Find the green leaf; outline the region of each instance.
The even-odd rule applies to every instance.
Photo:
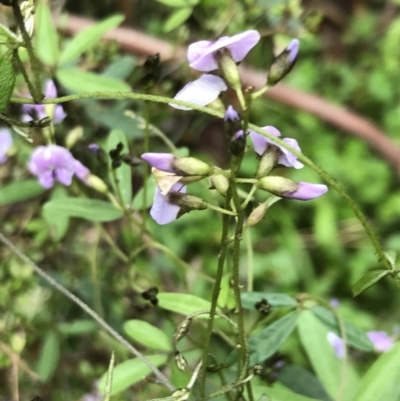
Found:
[[[15,83],[15,73],[11,59],[11,55],[8,52],[4,54],[0,54],[0,113],[5,110],[9,102],[12,95]]]
[[[114,170],[116,177],[117,182],[115,182],[113,175],[111,177],[116,194],[121,194],[123,204],[128,207],[130,207],[132,198],[131,167],[123,162],[119,167]],[[106,149],[107,153],[116,148],[119,143],[122,143],[123,149],[120,155],[129,154],[129,149],[128,144],[126,136],[122,130],[113,129],[110,133],[107,139],[106,145]],[[111,158],[109,158],[109,167],[111,170]],[[118,183],[119,191],[117,189],[117,185]]]
[[[369,352],[374,350],[373,344],[368,337],[365,332],[360,329],[352,324],[348,322],[344,322],[345,330],[346,330],[347,344],[355,348],[365,351]],[[321,306],[314,306],[311,310],[318,319],[328,327],[330,331],[334,332],[338,335],[340,335],[340,332],[336,317],[333,312]]]
[[[145,209],[151,206],[153,202],[154,194],[157,185],[155,179],[154,181],[154,177],[151,176],[147,181],[146,198],[146,200],[144,200],[144,187],[143,187],[138,191],[133,200],[132,205],[132,209],[135,210],[140,210]]]
[[[179,8],[183,7],[192,6],[196,5],[200,0],[156,0],[156,1],[165,5],[169,7],[174,7]]]
[[[15,181],[0,187],[0,205],[14,204],[12,203],[23,201],[34,198],[44,192],[45,190],[36,180],[32,179],[28,179],[23,181]]]
[[[177,28],[185,22],[191,15],[193,11],[194,10],[190,7],[186,8],[183,8],[173,12],[164,24],[163,29],[165,32],[169,32]]]
[[[130,92],[131,90],[130,86],[123,81],[110,77],[101,75],[91,72],[83,71],[77,68],[67,68],[58,70],[56,75],[61,85],[69,91],[75,93],[103,91],[107,91]]]
[[[352,289],[353,296],[357,296],[358,295],[375,284],[377,282],[384,277],[392,273],[392,271],[388,270],[382,270],[378,269],[380,270],[375,270],[368,272],[355,283],[353,284]]]
[[[88,319],[78,319],[80,320],[75,320],[71,322],[64,323],[60,323],[57,327],[60,332],[65,335],[71,335],[69,336],[80,335],[90,333],[98,330],[98,324],[92,320]]]
[[[273,309],[288,307],[292,308],[297,306],[297,301],[293,298],[287,295],[282,293],[262,292],[245,292],[241,294],[242,301],[244,309],[256,310],[255,304],[263,299],[267,300],[270,305]]]
[[[309,398],[295,393],[283,387],[277,387],[259,386],[252,386],[253,388],[254,400],[272,401],[320,401],[313,398]],[[264,400],[261,398],[264,394],[269,398],[264,398]]]
[[[292,332],[296,326],[296,324],[299,314],[297,311],[293,311],[278,320],[274,322],[258,333],[250,337],[248,341],[250,353],[250,366],[261,363],[275,353],[286,340]]]
[[[233,291],[231,284],[231,275],[232,274],[228,273],[224,275],[222,279],[221,284],[220,294],[218,298],[218,306],[229,309],[233,309],[235,306],[235,301]]]
[[[157,296],[158,302],[158,306],[162,308],[167,310],[185,315],[189,315],[195,312],[202,310],[210,310],[211,306],[210,302],[196,296],[190,294],[178,293],[167,293],[158,293]],[[203,315],[200,315],[199,318],[203,317],[208,318],[207,314]]]
[[[341,374],[342,362],[336,355],[333,348],[327,338],[328,330],[310,310],[302,311],[298,320],[298,328],[301,342],[304,348],[314,370],[317,376],[324,385],[325,389],[332,398],[336,399],[341,384]],[[342,396],[344,401],[350,401],[357,390],[358,380],[356,375],[350,364],[347,364],[344,376],[345,384],[343,387]]]
[[[74,60],[75,59],[95,45],[101,38],[105,33],[113,29],[119,25],[125,18],[121,15],[114,15],[101,22],[96,24],[92,27],[88,28],[74,36],[72,40],[67,44],[62,52],[59,62],[60,66]]]
[[[103,71],[102,75],[105,76],[121,80],[127,79],[132,72],[136,64],[136,60],[133,56],[127,55],[124,56],[120,57],[115,62],[111,64]]]
[[[113,379],[113,375],[115,360],[115,354],[113,350],[111,357],[107,374],[106,379],[105,392],[105,396],[104,401],[109,401],[111,396]]]
[[[362,379],[358,390],[353,401],[395,401],[400,399],[399,372],[400,372],[400,343],[396,343],[392,349],[381,355],[369,369]]]
[[[100,200],[84,198],[64,197],[51,200],[44,205],[45,214],[48,210],[51,213],[59,213],[69,217],[77,217],[92,221],[104,222],[117,220],[123,216],[123,212],[115,207],[111,203]]]
[[[133,358],[115,366],[113,373],[113,383],[111,395],[117,394],[123,391],[129,387],[142,380],[151,373],[151,369],[139,358]],[[165,355],[151,355],[146,358],[157,367],[161,366],[167,361],[168,357]],[[102,394],[105,394],[106,386],[107,372],[100,378],[99,385],[99,389]]]
[[[55,66],[57,63],[59,55],[59,40],[58,36],[49,7],[44,1],[40,1],[37,6],[35,15],[36,19],[35,24],[35,49],[38,57],[45,65]]]
[[[163,331],[145,321],[134,319],[124,322],[123,328],[126,334],[134,340],[150,348],[165,351],[171,351],[171,341]]]
[[[48,381],[53,375],[58,365],[60,353],[60,346],[58,337],[55,332],[50,332],[46,337],[43,344],[40,354],[39,360],[36,369],[36,371],[40,377],[44,382]]]

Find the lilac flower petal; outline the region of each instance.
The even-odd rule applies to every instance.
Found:
[[[389,336],[387,332],[383,331],[370,331],[366,333],[372,343],[373,343],[375,351],[380,352],[385,352],[389,350],[393,345],[394,343],[393,339]]]
[[[45,97],[48,98],[56,98],[57,96],[57,90],[53,80],[47,80],[45,86]]]
[[[174,173],[176,172],[172,165],[173,162],[175,158],[176,157],[171,154],[167,153],[145,153],[141,155],[141,158],[153,167],[159,170],[166,172]]]
[[[242,33],[228,37],[221,37],[216,42],[204,41],[195,42],[188,47],[187,57],[191,67],[200,71],[207,72],[217,69],[218,65],[216,59],[215,54],[219,49],[227,48],[230,52],[234,61],[239,63],[257,43],[260,39],[260,34],[254,30],[249,30]]]
[[[4,163],[7,159],[6,155],[8,151],[11,147],[13,143],[12,136],[9,130],[7,129],[0,129],[0,164]]]
[[[329,301],[330,305],[335,308],[338,308],[340,304],[340,301],[336,298],[331,298]]]
[[[300,169],[304,167],[302,163],[298,161],[296,156],[288,150],[278,145],[277,145],[280,149],[282,153],[279,158],[278,163],[284,166],[289,167],[293,167],[297,169]],[[293,148],[299,151],[300,152],[301,150],[298,144],[297,140],[296,140],[292,138],[283,138],[284,143],[285,142]]]
[[[74,167],[75,175],[82,181],[86,184],[87,184],[87,181],[86,180],[89,174],[90,174],[90,170],[79,161],[75,159],[74,162]]]
[[[157,185],[155,193],[153,204],[150,213],[151,217],[160,225],[164,225],[176,220],[177,217],[180,210],[179,206],[169,203],[166,196],[162,195],[159,187]],[[186,187],[179,183],[175,183],[171,190],[172,191],[186,193]]]
[[[72,179],[75,171],[68,168],[60,168],[60,167],[54,170],[54,172],[55,178],[62,184],[66,186],[68,186],[72,183]]]
[[[286,49],[287,50],[289,51],[289,62],[292,64],[295,60],[298,54],[299,48],[300,43],[298,39],[293,39],[289,44]]]
[[[253,144],[255,152],[260,156],[265,153],[265,151],[269,148],[267,147],[271,144],[277,145],[275,143],[268,138],[262,135],[250,130],[249,133],[250,138]],[[282,136],[279,130],[272,126],[266,126],[261,128],[261,129],[266,131],[271,134],[277,137],[278,137]]]
[[[94,154],[97,155],[98,151],[99,153],[100,147],[99,145],[95,143],[92,143],[88,145],[88,149]]]
[[[320,197],[328,191],[327,186],[322,184],[315,184],[304,182],[297,183],[298,187],[297,191],[292,192],[288,192],[282,195],[283,197],[300,200],[309,200]]]
[[[223,91],[227,90],[227,87],[225,83],[221,78],[214,75],[204,74],[198,79],[185,85],[183,89],[180,90],[174,98],[174,99],[189,102],[201,106],[205,106],[211,103],[218,98],[219,94]],[[171,106],[177,109],[184,110],[191,110],[191,108],[170,103],[170,107]]]
[[[53,121],[55,125],[56,124],[60,123],[64,120],[66,116],[66,114],[62,106],[60,105],[56,105],[54,109]]]
[[[227,109],[224,116],[224,121],[230,121],[232,122],[241,120],[239,115],[234,108],[230,105]]]
[[[53,171],[47,171],[38,176],[38,180],[40,184],[41,185],[45,188],[48,189],[54,186],[54,178]]]
[[[337,334],[332,332],[328,332],[327,335],[328,342],[331,344],[337,357],[341,360],[344,356],[345,350],[345,345],[343,339],[338,336]]]

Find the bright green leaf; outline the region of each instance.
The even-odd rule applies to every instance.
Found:
[[[154,193],[157,185],[155,180],[154,179],[151,175],[147,181],[146,195],[146,199],[144,199],[144,193],[145,191],[143,186],[139,191],[138,191],[133,200],[132,205],[132,209],[135,210],[142,210],[142,209],[150,207],[153,203]]]
[[[228,273],[223,276],[221,283],[221,287],[220,294],[218,298],[218,306],[230,309],[232,309],[235,307],[235,303],[233,291],[231,284],[231,275],[232,274]]]
[[[15,83],[15,73],[11,59],[11,54],[8,52],[4,54],[0,54],[0,113],[5,110],[9,102],[12,95]]]
[[[292,308],[297,306],[297,301],[293,298],[286,294],[281,293],[263,292],[245,292],[241,294],[242,301],[244,309],[256,310],[255,304],[263,299],[267,300],[270,306],[274,309],[286,307],[290,307]]]
[[[106,378],[105,391],[105,396],[104,401],[109,401],[111,396],[113,380],[113,375],[115,360],[115,354],[113,351],[112,353],[107,374]]]
[[[136,60],[133,56],[127,55],[124,56],[120,57],[115,62],[111,64],[103,71],[102,75],[105,76],[121,80],[127,79],[132,72],[136,64]]]
[[[358,390],[353,401],[395,401],[400,399],[400,387],[399,383],[400,361],[400,343],[397,343],[392,349],[381,355],[369,369],[362,379]]]
[[[130,86],[123,81],[110,77],[101,75],[91,72],[83,71],[77,68],[67,68],[58,70],[56,75],[61,85],[71,92],[76,93],[88,92],[107,91],[130,92],[131,90]]]
[[[261,363],[275,353],[286,340],[292,332],[296,326],[296,324],[299,314],[297,311],[293,311],[278,320],[274,322],[258,333],[250,337],[248,341],[250,352],[250,365],[253,365]]]
[[[125,206],[130,206],[132,197],[131,168],[128,164],[122,163],[119,167],[114,170],[117,182],[116,183],[112,174],[111,177],[116,194],[121,194],[122,200]],[[112,150],[116,149],[118,144],[122,142],[123,148],[121,155],[128,154],[129,150],[127,138],[124,132],[120,130],[114,129],[110,133],[107,139],[106,146],[106,150],[108,154]],[[111,158],[109,158],[109,167],[111,170]]]
[[[46,2],[40,1],[37,6],[35,15],[36,19],[35,24],[35,47],[36,53],[39,58],[44,64],[52,66],[56,65],[59,57],[59,38],[53,20],[50,9]]]
[[[193,11],[193,9],[189,7],[187,8],[183,8],[173,12],[164,24],[163,29],[165,32],[169,32],[177,28],[185,22],[191,15]]]
[[[376,270],[370,271],[368,272],[355,283],[353,284],[352,288],[353,296],[357,296],[358,295],[375,284],[377,282],[384,277],[392,273],[390,270],[384,270],[378,269],[380,270]]]
[[[23,201],[34,198],[44,192],[45,190],[36,180],[32,179],[28,179],[23,181],[15,181],[0,187],[0,205],[14,204],[12,203]]]
[[[252,386],[253,388],[254,400],[272,401],[320,401],[313,398],[309,398],[295,393],[283,387],[270,387],[266,386]],[[265,395],[269,398],[260,398]]]
[[[151,373],[151,369],[139,358],[133,358],[115,366],[113,373],[113,382],[111,395],[117,394],[128,388],[138,382],[144,379],[144,377]],[[157,367],[161,366],[167,361],[168,357],[165,355],[152,355],[146,357],[150,362]],[[99,389],[102,394],[105,394],[106,386],[107,372],[100,378],[99,385]]]
[[[68,44],[65,47],[62,52],[59,62],[60,66],[74,60],[91,48],[98,42],[105,33],[113,29],[119,25],[124,19],[124,17],[120,15],[114,15],[99,23],[98,23],[91,27],[86,29],[74,36]]]
[[[59,361],[60,351],[60,346],[58,337],[55,332],[50,332],[46,337],[42,346],[38,363],[36,369],[36,371],[40,377],[44,382],[48,381],[53,375],[57,367]]]
[[[113,221],[122,218],[123,212],[110,203],[102,200],[84,198],[64,197],[51,200],[44,205],[45,214],[47,210],[51,213],[59,213],[69,217],[79,217],[91,221],[105,222],[106,221]]]
[[[210,310],[211,306],[210,302],[196,296],[190,294],[178,293],[164,293],[166,292],[157,294],[158,306],[162,308],[167,310],[185,315],[189,315],[195,312],[202,310]],[[208,318],[208,315],[200,315],[199,318],[204,317]]]
[[[164,332],[158,328],[152,325],[145,321],[134,319],[124,322],[123,328],[126,334],[134,340],[150,348],[165,351],[169,351],[172,349],[170,340]]]

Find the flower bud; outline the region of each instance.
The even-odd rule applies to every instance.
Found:
[[[233,59],[228,49],[224,48],[223,50],[217,52],[216,56],[217,58],[218,65],[223,77],[230,87],[234,90],[240,90],[242,84],[241,83],[240,75],[236,63]]]
[[[180,207],[183,212],[187,212],[191,210],[202,210],[207,209],[207,202],[200,198],[196,196],[184,193],[178,192],[170,192],[167,196],[170,203]]]
[[[242,129],[241,123],[241,119],[239,115],[234,108],[230,105],[225,112],[224,119],[224,128],[227,138],[232,138],[235,134],[236,133]]]
[[[267,150],[261,156],[258,164],[256,174],[256,178],[261,178],[266,176],[275,168],[278,163],[279,158],[280,154],[280,149],[275,146],[269,146]]]
[[[81,126],[77,126],[71,130],[67,135],[65,140],[65,144],[66,148],[70,149],[71,148],[83,137],[83,127]]]
[[[180,158],[175,158],[172,163],[172,166],[176,173],[185,176],[191,176],[196,175],[205,176],[209,175],[212,169],[208,164],[202,161],[192,157],[184,157]]]
[[[88,186],[92,187],[94,189],[98,192],[106,194],[109,192],[109,189],[105,182],[97,176],[92,174],[89,174],[86,178],[86,182]]]
[[[221,174],[213,174],[210,178],[211,183],[214,189],[215,188],[222,196],[226,196],[229,186],[229,180],[225,175]]]
[[[259,179],[256,185],[260,189],[264,190],[281,197],[288,193],[293,193],[298,189],[298,185],[293,181],[289,179],[283,177],[273,176],[264,177]]]
[[[278,55],[273,62],[269,70],[267,79],[267,83],[269,86],[273,86],[286,76],[290,72],[293,67],[296,60],[299,48],[299,42],[297,39],[293,39],[283,52]]]
[[[268,208],[270,206],[268,201],[266,201],[255,208],[250,214],[247,220],[246,225],[246,226],[251,227],[255,226],[257,224],[264,218]]]
[[[232,138],[230,144],[230,153],[235,156],[237,156],[241,155],[244,151],[246,143],[246,137],[243,130],[239,130],[241,131],[236,132]]]

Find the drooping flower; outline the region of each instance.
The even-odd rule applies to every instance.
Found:
[[[80,161],[76,160],[66,148],[56,145],[50,145],[46,146],[40,146],[35,149],[32,154],[28,166],[31,173],[38,177],[39,183],[45,188],[49,188],[53,187],[55,180],[66,186],[71,184],[73,176],[75,175],[84,182],[90,172]]]
[[[25,113],[23,116],[23,120],[26,121],[32,120],[31,114],[34,114],[38,119],[42,119],[46,117],[50,117],[55,124],[62,122],[66,116],[66,115],[62,106],[58,104],[56,105],[34,104],[23,104],[22,109]],[[47,80],[45,86],[45,98],[57,98],[57,93],[56,86],[52,80]]]
[[[393,339],[389,336],[387,332],[383,331],[368,331],[367,334],[368,337],[373,344],[376,352],[385,352],[392,348],[392,347],[394,343]]]
[[[8,151],[11,147],[13,143],[12,137],[10,131],[7,129],[0,129],[0,164],[4,164],[7,160],[7,156],[6,155]]]
[[[304,182],[297,182],[297,188],[294,192],[288,191],[281,194],[282,197],[300,200],[309,200],[317,198],[323,195],[328,191],[328,187],[323,184],[315,184]]]
[[[272,140],[262,135],[250,130],[249,135],[254,147],[255,152],[260,156],[261,156],[266,152],[270,145],[274,145],[280,149],[280,153],[278,161],[278,164],[282,165],[286,167],[292,167],[297,169],[301,169],[305,165],[298,161],[296,156],[285,148],[280,145],[276,143]],[[260,128],[277,137],[282,136],[279,130],[272,126],[265,126],[265,127]],[[301,150],[296,140],[292,138],[283,138],[283,141],[292,147],[300,152]]]

